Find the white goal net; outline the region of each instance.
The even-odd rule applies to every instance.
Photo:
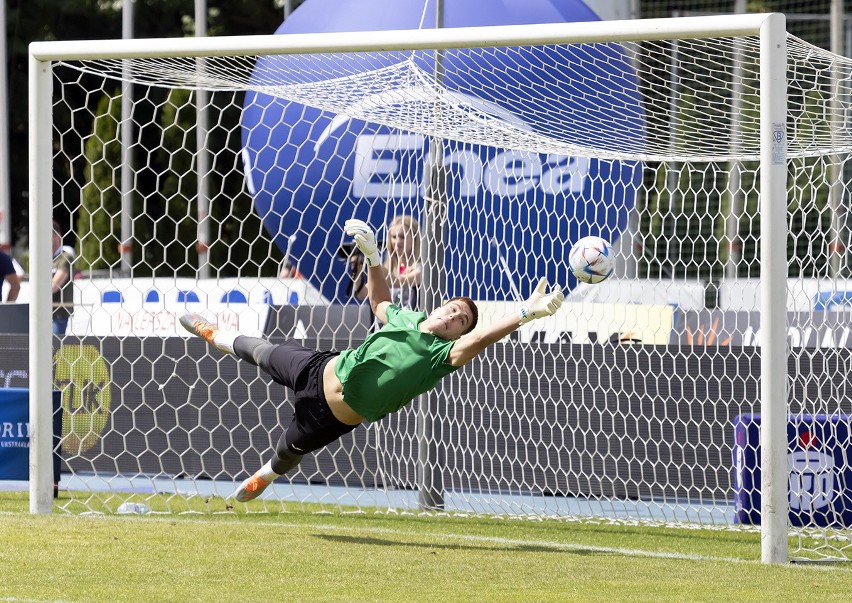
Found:
[[[52,212],[74,254],[70,319],[51,349],[55,388],[61,391],[60,490],[53,509],[114,514],[131,502],[157,513],[278,511],[291,509],[396,510],[679,523],[748,528],[760,524],[761,342],[762,233],[760,39],[757,35],[659,36],[655,39],[561,43],[413,45],[411,50],[358,51],[357,42],[333,52],[237,52],[137,53],[55,56],[44,110],[51,115],[50,145],[39,147],[40,171],[52,167]],[[787,38],[787,120],[778,129],[778,158],[787,168],[787,217],[787,298],[772,301],[788,317],[788,446],[791,552],[804,558],[844,558],[849,554],[852,400],[846,377],[850,361],[847,223],[850,136],[846,122],[852,61]],[[566,302],[557,316],[525,326],[397,414],[364,426],[310,457],[249,506],[225,498],[267,459],[292,414],[291,393],[254,368],[188,337],[175,320],[185,310],[202,312],[225,328],[278,341],[293,337],[318,350],[355,346],[374,328],[368,308],[358,298],[357,263],[341,227],[350,216],[368,221],[388,248],[392,221],[401,215],[410,248],[399,254],[391,274],[395,300],[424,312],[455,294],[473,297],[485,324],[518,303],[541,276],[565,286]],[[601,235],[616,246],[617,274],[601,285],[579,285],[567,270],[567,250],[584,235]],[[420,261],[423,280],[412,287],[400,275]],[[26,346],[13,336],[3,347]]]

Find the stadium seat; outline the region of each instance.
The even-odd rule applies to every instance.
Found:
[[[813,309],[819,311],[842,309],[852,307],[852,292],[848,291],[825,291],[820,293],[813,299]]]
[[[102,292],[102,303],[123,303],[124,301],[123,295],[119,291],[115,290],[107,290]]]
[[[154,303],[160,301],[160,297],[158,291],[154,290],[149,290],[146,294],[144,302],[149,303]]]
[[[180,303],[201,303],[198,294],[194,291],[179,291],[177,297],[177,301]]]
[[[225,292],[221,299],[221,303],[249,303],[244,293],[238,290],[231,290],[226,292]]]
[[[270,305],[274,304],[273,294],[268,290],[264,292],[263,301],[266,304]]]

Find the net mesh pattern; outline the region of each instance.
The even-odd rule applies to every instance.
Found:
[[[331,506],[348,510],[441,508],[449,512],[690,524],[750,530],[747,514],[758,484],[743,482],[744,468],[759,451],[750,431],[760,407],[759,258],[760,241],[758,41],[757,37],[401,52],[79,61],[55,64],[53,171],[56,209],[71,216],[64,238],[75,245],[74,313],[55,350],[56,384],[63,392],[62,460],[72,497],[56,503],[68,512],[112,512],[132,500],[162,512],[231,512],[235,507],[222,499],[265,461],[292,415],[292,394],[246,363],[220,353],[182,331],[175,317],[196,310],[227,329],[279,342],[294,337],[315,350],[356,346],[375,325],[357,294],[359,268],[345,247],[341,223],[354,214],[372,224],[389,259],[395,215],[416,216],[402,231],[413,246],[404,259],[434,276],[420,283],[413,302],[400,282],[406,266],[393,265],[394,296],[420,311],[456,294],[477,300],[483,325],[516,308],[540,275],[566,287],[567,301],[559,315],[526,326],[402,410],[308,457],[248,512]],[[845,299],[847,223],[837,208],[849,197],[848,128],[850,61],[788,36],[788,306],[791,310],[790,412],[815,440],[791,439],[795,503],[811,511],[827,500],[814,485],[843,475],[813,442],[842,437],[842,428],[815,426],[808,417],[851,413]],[[599,286],[578,285],[567,269],[568,249],[585,233],[612,240],[617,275]],[[835,524],[795,532],[806,556],[846,557],[849,534]],[[132,139],[121,142],[124,119],[132,123]],[[129,211],[132,233],[121,232]],[[124,118],[121,99],[133,99]],[[831,524],[839,511],[820,515]]]

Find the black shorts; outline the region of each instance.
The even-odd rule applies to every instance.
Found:
[[[333,414],[324,395],[323,374],[325,367],[339,352],[319,352],[303,347],[292,340],[275,347],[270,356],[268,371],[273,380],[292,389],[295,395],[293,420],[279,442],[279,449],[284,445],[292,452],[300,455],[308,453],[323,447],[356,428],[358,425],[348,425],[338,420]]]
[[[331,359],[340,353],[331,351],[321,352],[309,349],[291,340],[290,340],[282,344],[276,345],[269,357],[267,371],[275,381],[293,390],[297,401],[301,398],[311,398],[320,397],[325,400],[322,380],[324,367]]]

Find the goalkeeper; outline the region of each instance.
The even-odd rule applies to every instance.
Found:
[[[262,339],[221,331],[198,314],[184,314],[179,321],[187,330],[204,339],[221,351],[251,362],[266,371],[273,380],[295,391],[294,417],[282,436],[271,459],[239,487],[233,496],[243,503],[257,497],[278,477],[295,467],[304,455],[324,447],[354,429],[364,420],[375,421],[403,407],[418,395],[430,390],[444,377],[470,361],[482,351],[530,320],[552,315],[562,305],[563,295],[559,287],[548,293],[546,280],[542,279],[533,293],[517,312],[507,315],[490,326],[474,331],[478,317],[477,307],[469,297],[455,297],[428,314],[404,310],[390,303],[391,297],[373,230],[360,220],[347,220],[345,230],[365,256],[368,272],[368,295],[374,314],[385,326],[368,336],[361,346],[341,352],[310,350],[291,340],[276,346]]]

